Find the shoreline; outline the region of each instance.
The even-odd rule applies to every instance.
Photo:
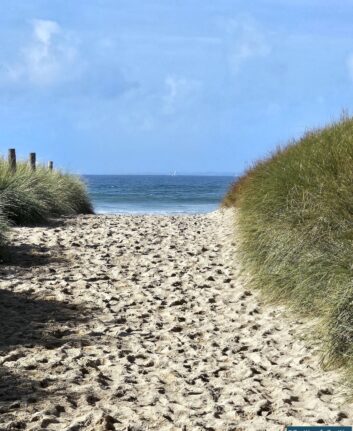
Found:
[[[155,212],[141,212],[137,210],[134,212],[129,211],[123,212],[105,212],[95,211],[94,215],[99,216],[132,216],[130,217],[138,216],[155,217],[162,216],[166,217],[171,216],[204,216],[218,211],[218,209],[214,209],[216,210],[201,212],[187,212],[183,211],[177,212],[162,212],[158,210]]]
[[[298,338],[307,324],[284,317],[284,308],[264,305],[258,294],[247,290],[234,257],[232,214],[229,210],[199,215],[94,215],[63,219],[61,223],[48,227],[14,228],[11,234],[13,262],[1,265],[0,316],[2,328],[0,356],[0,426],[22,426],[24,430],[125,430],[128,425],[135,430],[224,430],[278,430],[285,425],[351,425],[353,421],[352,409],[344,400],[337,374],[321,370],[314,349]]]

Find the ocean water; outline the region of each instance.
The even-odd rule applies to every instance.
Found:
[[[96,213],[125,214],[194,214],[211,212],[217,209],[230,184],[234,181],[234,177],[226,176],[193,176],[141,175],[137,176],[131,175],[116,175],[112,176],[104,175],[90,175],[85,178],[94,207]]]

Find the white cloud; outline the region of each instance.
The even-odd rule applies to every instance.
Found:
[[[100,43],[95,44],[90,41],[88,45],[77,37],[75,33],[61,27],[57,22],[50,20],[36,20],[31,21],[31,28],[27,43],[15,50],[12,60],[0,62],[0,95],[6,94],[12,96],[26,93],[30,94],[34,92],[42,96],[51,95],[55,97],[63,96],[72,99],[76,97],[81,98],[93,97],[97,99],[116,99],[125,93],[138,87],[138,83],[127,80],[118,62],[109,55],[102,55],[104,49]]]
[[[184,107],[190,104],[192,100],[194,100],[197,94],[199,94],[202,86],[201,82],[197,80],[189,79],[172,75],[166,77],[165,82],[165,88],[164,103],[163,110],[165,114],[171,114],[181,107]]]
[[[31,37],[27,45],[21,50],[19,59],[15,64],[6,64],[7,77],[11,82],[24,84],[27,83],[40,87],[45,87],[54,85],[69,79],[73,72],[73,66],[77,66],[76,62],[77,52],[75,43],[69,33],[63,30],[57,22],[48,20],[33,20]]]
[[[43,46],[48,48],[51,44],[53,35],[58,34],[61,30],[60,26],[54,21],[46,20],[33,20],[33,30],[35,39],[43,45]]]
[[[240,19],[233,19],[227,22],[226,29],[226,36],[228,48],[228,57],[231,69],[236,74],[244,64],[251,59],[268,56],[271,52],[271,48],[266,39],[265,35],[254,21],[246,16]]]
[[[66,31],[65,33],[56,22],[44,20],[35,20],[33,23],[33,39],[30,45],[24,51],[24,56],[28,75],[31,82],[40,85],[50,85],[67,79],[67,74],[70,73],[70,67],[75,63],[76,57],[76,49],[73,42]]]

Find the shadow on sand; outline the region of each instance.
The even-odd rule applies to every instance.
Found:
[[[17,269],[22,267],[25,268],[33,268],[40,267],[57,263],[65,263],[65,259],[54,256],[59,254],[60,250],[55,250],[55,255],[53,255],[53,249],[50,249],[44,246],[34,245],[22,244],[20,245],[9,245],[5,248],[1,249],[0,254],[1,254],[0,265],[0,275],[4,275],[4,273],[10,271],[12,275],[16,275]]]
[[[3,355],[5,351],[16,346],[21,346],[30,348],[35,345],[39,344],[48,348],[55,348],[68,341],[71,331],[67,330],[61,330],[60,326],[70,327],[74,328],[77,323],[84,320],[85,310],[81,309],[76,304],[69,304],[53,300],[47,300],[36,298],[27,293],[11,292],[7,290],[0,289],[0,353]]]
[[[0,288],[0,424],[16,403],[21,402],[29,403],[34,402],[46,396],[45,382],[32,380],[25,375],[23,370],[35,370],[36,364],[27,364],[19,371],[15,361],[25,359],[34,346],[41,346],[47,349],[55,349],[68,342],[81,345],[88,342],[76,336],[77,323],[85,321],[88,317],[87,310],[77,305],[50,299],[46,299],[40,294],[35,294],[30,290],[26,292],[16,292],[10,289]],[[14,286],[21,279],[21,275],[30,268],[63,263],[64,261],[51,257],[49,250],[38,249],[32,246],[24,246],[11,247],[8,254],[10,260],[6,259],[6,263],[0,265],[0,287],[2,280],[15,280]],[[28,275],[25,279],[28,283]],[[45,350],[43,356],[45,361]]]

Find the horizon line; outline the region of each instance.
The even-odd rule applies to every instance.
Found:
[[[210,172],[204,172],[196,173],[198,172],[186,173],[175,173],[177,174],[169,173],[153,173],[148,172],[144,173],[103,173],[105,174],[97,173],[83,173],[80,175],[87,176],[223,176],[236,177],[240,175],[229,172],[219,172],[221,173],[214,172],[216,173]]]

